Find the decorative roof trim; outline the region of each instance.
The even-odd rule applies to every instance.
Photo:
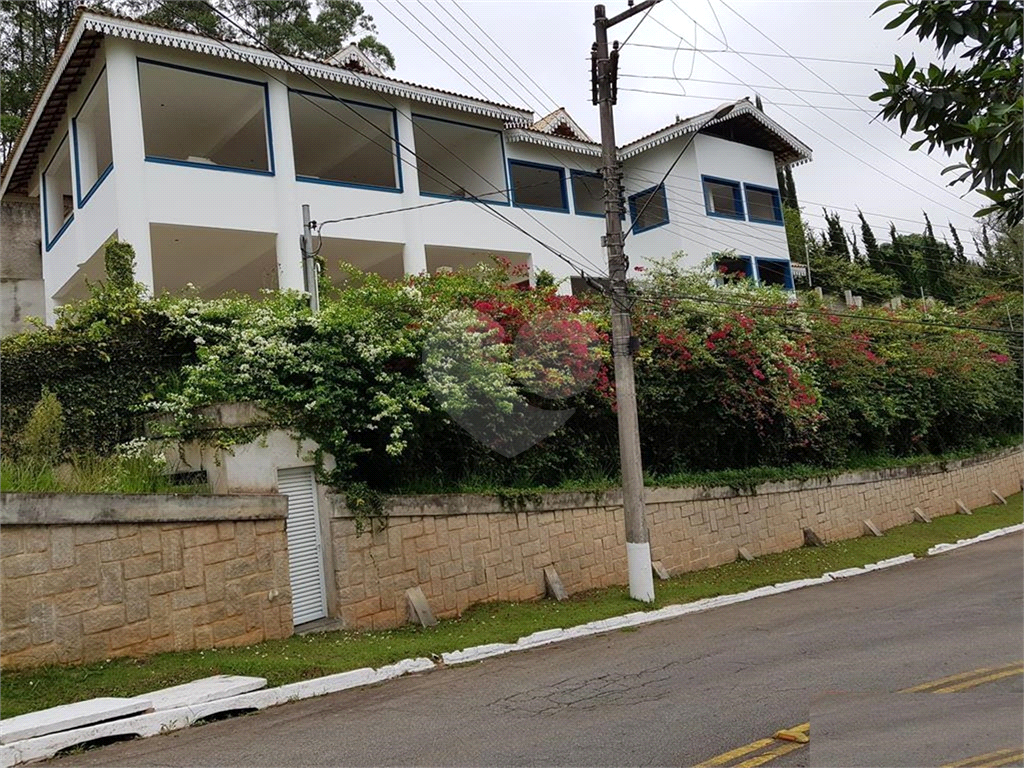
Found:
[[[681,121],[631,143],[622,148],[619,153],[620,160],[624,160],[657,146],[676,139],[688,133],[699,131],[705,127],[730,120],[744,114],[751,115],[769,131],[791,146],[795,153],[802,156],[790,165],[796,165],[811,161],[812,150],[745,99],[733,103],[733,109],[727,114],[717,119],[710,119],[728,103],[697,116]]]
[[[33,104],[30,118],[20,133],[13,149],[3,166],[3,176],[0,180],[0,197],[6,193],[15,169],[16,169],[31,136],[44,112],[43,106],[48,102],[75,51],[85,31],[84,25],[78,23],[70,33],[64,44],[59,58],[54,66],[44,90],[40,92]]]
[[[559,150],[592,156],[600,157],[602,153],[600,145],[588,143],[551,135],[544,132],[528,128],[513,128],[505,132],[506,141],[510,143],[524,142]]]
[[[561,126],[568,128],[580,141],[594,143],[591,138],[571,116],[563,106],[559,108],[538,120],[531,127],[533,130],[545,133],[552,134]]]
[[[344,68],[348,68],[349,64],[354,62],[359,64],[367,73],[377,76],[382,76],[383,72],[355,43],[351,43],[330,56],[325,61],[327,64]]]
[[[294,69],[308,76],[479,115],[500,120],[510,125],[524,126],[532,123],[532,111],[477,100],[384,77],[359,73],[318,62],[289,56],[282,57],[265,50],[184,32],[179,32],[151,26],[143,23],[87,13],[83,16],[85,28],[107,35],[166,47],[192,51],[225,59],[248,62],[270,69],[288,71]]]

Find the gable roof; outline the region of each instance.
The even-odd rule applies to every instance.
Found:
[[[695,116],[678,120],[674,123],[627,144],[619,149],[619,160],[624,160],[664,143],[671,141],[689,133],[698,132],[769,150],[775,154],[777,166],[796,165],[811,161],[813,151],[753,104],[748,97],[737,101],[724,103],[713,109]]]
[[[591,143],[595,143],[579,125],[573,120],[564,107],[560,107],[554,111],[540,119],[531,126],[532,130],[572,140]]]
[[[251,63],[263,69],[298,73],[311,78],[338,83],[423,103],[441,106],[498,120],[511,127],[526,127],[533,123],[533,111],[412,83],[381,74],[357,71],[343,66],[359,57],[344,49],[334,56],[345,54],[342,65],[300,57],[279,55],[268,50],[136,20],[108,12],[82,7],[64,39],[41,89],[37,93],[29,114],[0,174],[0,194],[10,191],[25,192],[38,162],[64,115],[69,96],[74,93],[105,36],[117,37],[171,48],[197,52],[221,58]]]
[[[356,44],[351,43],[325,59],[325,63],[343,68],[378,76],[383,76],[383,70],[373,62],[369,58]]]

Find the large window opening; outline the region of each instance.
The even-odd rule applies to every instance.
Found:
[[[390,109],[292,91],[288,94],[297,179],[308,181],[395,190],[401,188],[395,132],[395,112]]]
[[[745,219],[741,189],[739,183],[725,180],[702,177],[704,194],[707,213],[711,215],[740,219]]]
[[[755,279],[752,262],[750,258],[746,256],[723,256],[716,259],[715,264],[718,277],[720,283],[725,283],[748,279]]]
[[[417,170],[421,195],[461,198],[476,198],[488,202],[507,204],[503,143],[501,132],[437,118],[413,115],[413,126],[417,160]]]
[[[146,159],[153,161],[180,163],[211,168],[262,173],[273,173],[270,147],[266,84],[140,60],[139,74]]]
[[[776,189],[745,185],[747,209],[750,221],[764,223],[783,224],[783,218],[779,193]]]
[[[758,275],[761,285],[775,286],[790,290],[794,290],[794,284],[790,262],[783,260],[757,258],[756,263]]]
[[[73,121],[74,147],[77,172],[77,191],[79,207],[83,206],[110,172],[113,166],[109,104],[106,71],[99,76],[78,114]]]
[[[663,183],[657,186],[630,196],[629,201],[630,213],[633,224],[633,233],[640,232],[664,225],[669,222],[667,199]]]
[[[569,212],[563,169],[559,167],[516,161],[510,161],[509,165],[513,204],[517,207],[531,208]]]
[[[571,181],[575,211],[577,214],[604,217],[604,183],[601,174],[573,170],[571,174]]]
[[[73,198],[70,143],[66,134],[43,174],[42,194],[44,210],[44,222],[47,251],[51,248],[74,219],[74,203]]]

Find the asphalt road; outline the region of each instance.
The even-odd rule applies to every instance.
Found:
[[[811,742],[773,760],[767,765],[938,765],[1022,744],[1024,697],[1019,673],[950,693],[896,693],[908,687],[981,668],[1005,669],[1024,657],[1024,558],[1020,533],[873,574],[726,607],[665,622],[396,680],[375,688],[343,692],[158,737],[119,744],[57,760],[54,764],[126,766],[555,765],[692,765],[811,720]],[[741,757],[721,765],[740,765]]]

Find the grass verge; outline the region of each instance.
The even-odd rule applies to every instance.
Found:
[[[581,593],[564,602],[490,603],[469,608],[461,618],[442,621],[435,628],[406,627],[385,631],[366,632],[342,631],[270,641],[248,647],[160,654],[143,660],[121,659],[77,666],[5,671],[0,678],[0,718],[99,696],[133,696],[215,674],[238,674],[266,677],[269,687],[368,666],[375,667],[411,657],[427,656],[492,642],[508,642],[541,629],[564,628],[635,611],[643,607],[629,598],[626,586]],[[681,575],[656,585],[657,599],[652,608],[739,592],[779,582],[818,576],[833,570],[857,566],[908,553],[922,555],[934,544],[972,537],[984,532],[1022,522],[1024,507],[1021,494],[1014,495],[1007,504],[978,508],[973,516],[951,515],[936,519],[931,525],[911,524],[891,529],[881,538],[865,537],[832,543],[823,548],[803,548]]]

